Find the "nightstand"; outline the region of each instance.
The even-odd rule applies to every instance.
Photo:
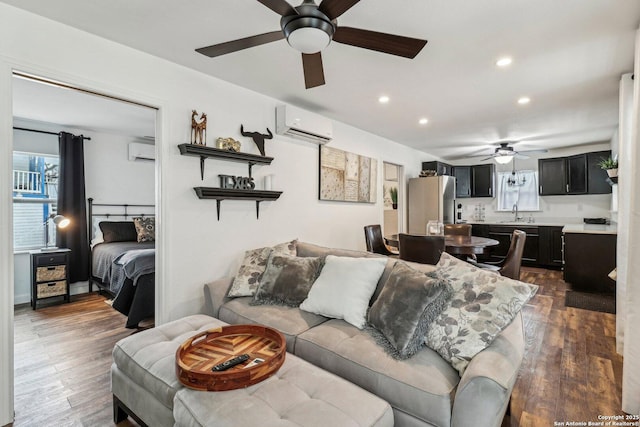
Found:
[[[57,249],[46,251],[39,250],[30,252],[31,258],[31,304],[34,311],[37,307],[37,302],[42,299],[62,296],[65,303],[70,301],[69,286],[69,259],[70,249]]]

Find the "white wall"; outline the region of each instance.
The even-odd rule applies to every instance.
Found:
[[[239,135],[240,123],[248,130],[274,129],[274,110],[278,101],[123,46],[0,3],[0,78],[10,94],[10,67],[128,99],[134,99],[160,108],[156,142],[160,155],[158,173],[159,227],[156,310],[158,323],[200,311],[203,306],[202,284],[207,281],[234,273],[244,250],[293,238],[344,248],[364,248],[363,224],[382,222],[381,196],[377,204],[332,203],[317,201],[318,169],[318,146],[279,137],[267,141],[266,153],[276,158],[271,166],[256,167],[256,176],[275,174],[274,189],[285,191],[279,201],[262,204],[260,221],[255,219],[255,204],[251,202],[223,201],[221,220],[215,220],[215,202],[197,200],[192,187],[200,185],[218,186],[216,175],[222,173],[246,175],[247,167],[241,164],[208,160],[205,181],[200,183],[198,159],[179,155],[177,144],[189,141],[190,110],[206,111],[209,118],[209,145],[217,136],[233,136],[243,142],[243,151],[257,152],[251,141]],[[377,159],[380,168],[383,160],[406,166],[407,176],[416,176],[421,162],[432,157],[341,123],[335,123],[333,146]],[[2,360],[10,360],[11,340],[10,327],[12,296],[2,293]],[[11,141],[9,122],[12,113],[9,102],[1,102],[0,110],[1,141]],[[0,401],[7,409],[12,394],[8,381],[0,386]],[[0,411],[0,425],[10,421],[10,411]],[[10,246],[9,236],[2,235],[2,251]],[[2,378],[11,377],[12,372],[2,363]],[[1,155],[9,155],[11,149],[3,142]],[[2,214],[11,213],[4,200]],[[3,171],[3,180],[8,181],[8,171]]]
[[[531,213],[536,222],[561,224],[582,222],[585,217],[611,218],[611,194],[602,195],[578,195],[540,196],[540,211],[522,213],[527,219]],[[538,159],[543,158],[563,157],[581,153],[611,150],[611,142],[602,143],[586,146],[552,150],[546,153],[537,155],[531,155],[529,159],[515,159],[516,170],[538,170]],[[484,204],[486,213],[486,221],[498,221],[512,219],[514,215],[509,212],[499,212],[495,210],[497,206],[497,198],[470,198],[456,200],[463,205],[463,220],[472,221],[476,204]],[[496,164],[496,172],[510,172],[513,167],[512,163],[504,165]],[[466,165],[479,163],[459,161],[455,164]]]
[[[54,132],[63,130],[77,135],[82,134],[92,139],[84,142],[86,197],[93,197],[96,203],[135,204],[154,204],[155,196],[155,178],[153,162],[128,161],[128,143],[137,141],[135,137],[76,129],[50,123],[32,122],[18,119],[14,121],[15,126]],[[14,150],[34,153],[58,155],[58,136],[54,135],[14,130],[13,135]],[[27,250],[14,253],[14,304],[28,303],[30,299],[30,256]],[[72,284],[70,290],[72,294],[82,293],[88,290],[87,282]]]

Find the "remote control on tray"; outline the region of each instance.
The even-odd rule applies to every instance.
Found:
[[[217,372],[226,370],[232,367],[242,363],[249,359],[251,357],[247,354],[242,354],[219,364],[213,366],[212,370]]]

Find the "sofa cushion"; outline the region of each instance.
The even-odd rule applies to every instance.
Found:
[[[296,426],[308,427],[317,426],[361,426],[392,427],[394,423],[392,410],[387,402],[330,373],[324,371],[292,355],[287,354],[284,364],[273,376],[266,380],[246,388],[222,392],[202,392],[184,388],[175,395],[174,412],[176,426],[189,427],[251,426],[291,427]]]
[[[410,415],[435,426],[449,426],[454,394],[460,378],[456,370],[433,350],[425,347],[410,359],[404,360],[396,360],[384,351],[368,333],[357,329],[342,320],[332,319],[299,335],[296,344],[295,354],[310,362],[343,378],[375,394],[390,403],[396,410]]]
[[[264,273],[269,255],[273,252],[278,254],[295,255],[297,240],[283,243],[270,247],[259,248],[246,251],[241,265],[228,293],[228,297],[253,296],[258,288],[262,274]]]
[[[452,286],[454,293],[446,308],[430,326],[426,336],[426,344],[437,352],[462,374],[473,357],[481,351],[488,347],[499,333],[510,324],[526,302],[535,295],[538,286],[511,279],[477,267],[444,253],[437,265],[436,273]]]
[[[204,315],[193,315],[147,330],[142,333],[132,335],[117,342],[113,350],[113,360],[118,369],[130,379],[147,391],[168,408],[172,408],[174,395],[182,386],[175,374],[175,355],[178,348],[184,341],[202,331],[225,325],[223,321]]]
[[[332,255],[328,255],[319,276],[313,284],[306,299],[300,304],[300,309],[328,317],[346,320],[349,323],[361,329],[366,325],[366,314],[369,306],[369,302],[387,262],[384,258],[367,258],[339,257]]]
[[[277,329],[285,336],[287,344],[287,350],[294,353],[296,338],[299,334],[307,330],[328,320],[327,318],[311,313],[303,311],[296,307],[283,306],[277,305],[264,305],[258,306],[250,305],[252,300],[251,297],[245,297],[232,299],[220,307],[219,312],[219,318],[223,321],[232,324],[262,324]]]
[[[272,253],[267,260],[267,265],[253,299],[252,304],[258,305],[267,304],[277,304],[298,307],[307,296],[312,285],[320,273],[325,257],[312,257],[306,258]]]
[[[368,318],[370,323],[385,338],[386,349],[393,349],[392,356],[403,359],[413,356],[424,344],[424,338],[427,328],[444,309],[452,294],[451,286],[444,281],[437,278],[434,273],[424,273],[414,269],[402,262],[396,262],[392,272],[380,295],[370,309]]]

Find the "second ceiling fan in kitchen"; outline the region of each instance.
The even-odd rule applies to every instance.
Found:
[[[332,41],[357,47],[408,58],[414,58],[426,44],[425,40],[355,28],[338,26],[336,19],[360,1],[358,0],[322,0],[318,6],[313,0],[304,0],[301,5],[294,7],[284,0],[257,0],[280,16],[280,30],[270,32],[196,49],[197,52],[210,57],[214,57],[276,41],[285,38],[292,47],[302,53],[302,59],[306,89],[325,85],[321,52]]]

